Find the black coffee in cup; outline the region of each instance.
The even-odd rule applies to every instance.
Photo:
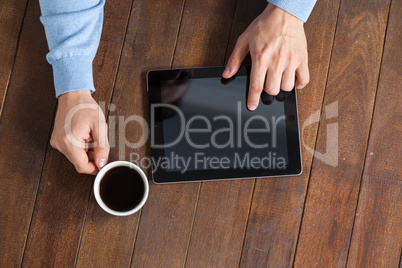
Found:
[[[144,196],[145,192],[145,186],[141,176],[137,171],[132,168],[125,166],[119,166],[112,168],[106,172],[101,180],[99,188],[99,193],[102,200],[106,206],[113,210],[121,212],[128,211],[134,208],[139,205]]]

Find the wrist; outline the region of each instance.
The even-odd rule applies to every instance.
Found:
[[[65,93],[59,96],[58,101],[59,99],[59,104],[62,105],[72,103],[76,103],[85,102],[89,100],[89,99],[92,100],[91,91],[86,89],[82,90],[71,91],[66,93]]]
[[[264,11],[265,14],[265,12],[270,15],[274,15],[275,17],[280,18],[283,22],[287,21],[292,23],[293,24],[301,26],[305,25],[304,24],[303,20],[302,20],[288,12],[281,8],[271,3],[269,3]]]

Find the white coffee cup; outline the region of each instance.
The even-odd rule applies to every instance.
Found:
[[[149,187],[146,175],[141,169],[141,168],[134,164],[130,162],[126,161],[116,161],[108,164],[101,169],[97,175],[94,182],[94,192],[95,198],[100,207],[105,211],[113,215],[120,216],[127,216],[132,214],[138,211],[142,208],[146,201],[148,197],[149,191]],[[108,171],[116,167],[127,167],[131,168],[139,174],[141,178],[144,185],[144,192],[140,202],[133,208],[129,210],[125,211],[117,211],[112,209],[105,204],[101,197],[100,192],[100,186],[101,182],[105,175]]]

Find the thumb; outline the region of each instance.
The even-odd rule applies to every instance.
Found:
[[[107,132],[107,125],[105,121],[99,123],[99,125],[93,129],[92,133],[92,137],[94,142],[94,150],[93,148],[94,155],[94,159],[95,163],[98,168],[101,168],[105,166],[108,160],[108,157],[110,149]]]
[[[230,78],[239,70],[240,66],[243,61],[249,50],[248,43],[246,39],[242,36],[240,36],[237,41],[234,49],[229,59],[225,69],[222,75],[225,78]]]

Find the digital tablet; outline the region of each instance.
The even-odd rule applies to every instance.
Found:
[[[151,148],[152,178],[155,183],[166,183],[279,176],[298,175],[302,171],[296,98],[295,90],[288,92],[281,91],[276,97],[263,92],[257,109],[253,112],[247,109],[247,97],[250,79],[251,66],[243,65],[235,76],[230,79],[221,78],[224,67],[195,68],[187,69],[155,70],[147,72],[147,84],[148,88]]]

